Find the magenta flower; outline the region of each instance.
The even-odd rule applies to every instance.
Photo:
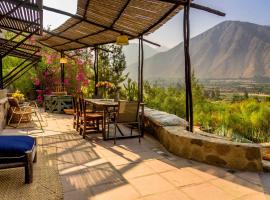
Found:
[[[82,84],[85,86],[88,86],[89,85],[89,81],[90,80],[87,79],[83,80]]]
[[[46,77],[49,75],[48,71],[45,71],[44,74],[45,78]]]
[[[84,63],[85,62],[81,59],[78,59],[77,62],[78,65],[83,65]]]
[[[69,81],[68,79],[64,79],[64,85],[68,85]]]
[[[40,94],[37,98],[37,100],[40,104],[43,100],[43,98]]]
[[[34,81],[34,84],[35,86],[39,86],[40,84],[39,78],[38,80],[37,77]]]
[[[79,81],[83,81],[85,78],[85,76],[83,72],[78,72],[77,77],[76,75],[76,80]]]
[[[37,95],[42,95],[43,91],[44,90],[37,90],[35,91],[39,94]]]
[[[53,62],[53,56],[51,55],[46,55],[47,63],[48,64],[52,64]]]

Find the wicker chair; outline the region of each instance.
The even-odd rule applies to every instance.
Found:
[[[17,123],[16,128],[19,126],[22,121],[26,122],[30,122],[31,121],[32,109],[31,107],[27,105],[25,106],[21,106],[19,105],[17,100],[13,98],[9,98],[8,100],[10,107],[10,116],[8,122],[8,124],[9,126],[12,121]]]
[[[130,134],[132,135],[132,131],[135,125],[136,126],[138,127],[139,135],[139,141],[140,143],[141,131],[141,124],[139,118],[139,102],[134,101],[128,102],[130,101],[119,101],[118,104],[118,110],[115,114],[114,121],[114,144],[116,144],[116,132],[117,128],[120,130],[119,126],[120,124],[129,125],[129,126],[131,130]]]
[[[14,127],[16,128],[19,126],[22,121],[29,122],[33,121],[32,116],[33,113],[36,117],[39,123],[40,127],[43,133],[43,127],[41,123],[41,119],[43,121],[41,114],[40,115],[39,110],[37,105],[35,102],[31,102],[25,105],[21,106],[19,105],[17,100],[13,98],[9,98],[8,100],[10,105],[10,110],[11,112],[10,117],[8,121],[8,124],[9,126],[12,121],[14,122],[15,121],[17,122],[17,125]],[[13,120],[13,119],[15,119],[16,117],[16,120]]]

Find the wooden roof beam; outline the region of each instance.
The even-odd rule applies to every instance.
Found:
[[[90,45],[82,42],[76,41],[74,39],[68,38],[64,36],[59,35],[50,31],[44,30],[42,30],[46,33],[57,37],[63,38],[61,39],[69,40],[71,42],[76,42],[82,45],[88,46]]]
[[[24,0],[26,1],[15,1],[18,3],[13,3],[17,5],[14,7],[9,11],[5,14],[0,16],[0,22],[5,18],[7,17],[18,9],[26,3],[30,1],[28,0]],[[3,2],[5,2],[4,0]]]
[[[226,14],[222,12],[215,9],[214,9],[204,6],[194,3],[191,2],[190,5],[191,8],[193,8],[205,11],[210,13],[215,14],[219,16],[225,16]],[[158,0],[160,1],[174,4],[183,5],[184,5],[188,2],[181,0]]]
[[[41,11],[42,10],[42,6],[38,4],[34,4],[30,3],[27,1],[26,0],[22,6],[22,7],[26,8],[31,8],[29,9]],[[3,1],[15,4],[17,4],[21,1],[15,0],[3,0]]]
[[[112,28],[96,23],[89,20],[85,19],[82,17],[78,15],[73,15],[75,14],[70,13],[60,10],[54,8],[46,7],[48,6],[43,6],[43,9],[60,14],[68,16],[88,23],[105,29],[117,32],[117,33],[122,34],[128,35],[128,36],[132,38],[130,39],[134,39],[140,36],[135,36],[130,34],[123,31],[122,31]],[[153,42],[150,43],[153,45],[160,46],[160,45]],[[148,43],[151,41],[143,39],[143,40]],[[46,32],[45,29],[44,32]],[[76,42],[75,39],[74,42]],[[55,36],[57,36],[56,34]],[[79,41],[78,43],[80,43]]]

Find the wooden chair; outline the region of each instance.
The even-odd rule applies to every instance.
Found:
[[[116,144],[116,132],[117,128],[120,130],[119,126],[120,124],[129,125],[129,126],[131,130],[130,134],[132,135],[132,131],[135,125],[136,126],[138,127],[139,135],[139,141],[140,143],[141,131],[141,122],[139,118],[139,102],[134,101],[128,102],[130,101],[118,101],[118,110],[115,114],[114,121],[114,144]]]
[[[80,112],[78,99],[78,95],[73,95],[72,98],[73,114],[73,128],[77,130],[75,131],[79,131],[80,123]]]
[[[82,134],[84,139],[87,131],[92,130],[97,130],[95,131],[99,132],[99,124],[103,122],[103,116],[101,113],[91,112],[87,112],[87,105],[83,98],[80,95],[79,100],[79,117],[80,129],[79,131],[81,136]]]

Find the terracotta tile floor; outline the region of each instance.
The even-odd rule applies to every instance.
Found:
[[[131,200],[135,199],[146,200],[205,200],[261,200],[270,199],[270,173],[235,172],[231,173],[224,169],[184,159],[173,155],[168,152],[154,139],[147,135],[142,139],[141,145],[136,138],[134,139],[118,140],[117,145],[113,145],[113,141],[103,141],[100,135],[89,135],[86,141],[72,129],[72,117],[64,115],[42,113],[43,117],[47,119],[47,125],[43,134],[36,130],[23,128],[17,129],[6,128],[1,134],[28,134],[34,136],[38,136],[42,138],[42,145],[57,146],[57,154],[58,166],[64,193],[64,199],[69,200]]]

